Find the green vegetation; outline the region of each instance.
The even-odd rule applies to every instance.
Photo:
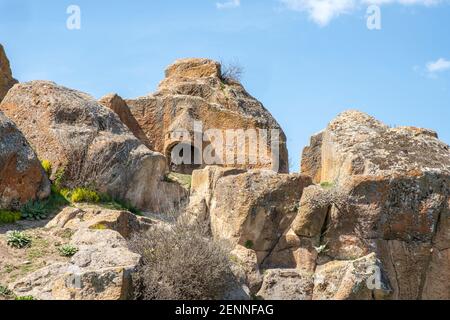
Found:
[[[19,212],[12,211],[0,209],[0,224],[9,224],[14,223],[21,219],[21,213]]]
[[[23,219],[32,220],[42,220],[47,218],[46,202],[36,201],[28,201],[21,209],[21,215]]]
[[[65,170],[62,168],[58,168],[54,176],[55,180],[54,178],[53,185],[58,189],[60,189],[62,185],[63,179],[64,181]]]
[[[322,182],[320,185],[321,187],[325,189],[329,189],[334,187],[334,183],[330,182]]]
[[[87,188],[77,188],[70,193],[70,198],[71,202],[77,203],[84,202],[92,203],[96,203],[100,202],[101,199],[99,194],[95,191],[91,190]]]
[[[42,160],[41,163],[42,166],[45,171],[49,177],[51,176],[52,168],[52,166],[49,160]]]
[[[65,244],[58,248],[58,250],[61,255],[62,256],[67,257],[71,257],[77,253],[78,252],[78,248],[70,244]]]
[[[17,296],[16,295],[15,300],[37,300],[32,296]]]
[[[2,296],[6,298],[14,298],[14,293],[5,286],[1,285],[0,286],[0,296]]]
[[[252,249],[254,246],[254,245],[253,241],[249,240],[246,241],[244,246],[248,249]]]
[[[57,213],[62,207],[69,204],[69,202],[63,194],[59,192],[54,188],[52,188],[52,192],[49,198],[45,200],[41,201],[31,201],[25,204],[21,209],[21,215],[23,219],[34,220],[40,220],[45,219],[51,214]]]
[[[22,232],[18,231],[10,231],[6,233],[7,239],[7,245],[11,246],[12,247],[20,249],[28,246],[31,245],[32,240],[31,237]]]

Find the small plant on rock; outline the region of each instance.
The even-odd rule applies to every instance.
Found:
[[[27,235],[23,232],[17,231],[9,231],[6,235],[7,241],[7,245],[19,249],[24,248],[30,245],[32,241],[31,237]]]
[[[78,248],[70,244],[66,244],[64,245],[60,246],[58,250],[61,256],[67,257],[71,257],[77,253],[78,252]]]

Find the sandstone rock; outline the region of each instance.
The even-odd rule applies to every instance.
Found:
[[[363,300],[384,299],[390,295],[392,290],[382,268],[376,258],[375,253],[353,261],[333,261],[318,267],[314,276],[314,287],[313,300]]]
[[[209,220],[213,236],[230,240],[234,245],[238,244],[256,251],[260,264],[274,247],[284,232],[290,225],[298,209],[299,200],[304,187],[308,186],[311,182],[309,177],[298,175],[277,174],[269,170],[252,170],[242,173],[228,169],[219,169],[215,167],[208,167],[201,173],[195,173],[192,188],[193,199],[187,211]],[[213,185],[212,191],[203,194],[201,199],[201,190],[209,189]],[[203,211],[191,207],[200,203]]]
[[[305,150],[302,169],[315,178],[315,182],[328,186],[327,197],[330,201],[331,208],[321,229],[320,244],[324,250],[319,256],[317,269],[326,261],[341,260],[352,261],[374,253],[386,274],[392,289],[391,299],[445,299],[448,295],[448,286],[442,284],[450,282],[447,273],[436,274],[436,269],[448,266],[445,250],[450,247],[448,216],[448,206],[450,191],[450,147],[437,139],[437,134],[431,130],[409,127],[391,128],[365,114],[355,111],[347,111],[330,123],[319,139],[313,139],[313,145]],[[311,225],[316,221],[306,215],[299,215],[292,228],[301,234],[305,225]]]
[[[168,170],[164,156],[148,149],[133,135],[114,112],[102,106],[91,97],[83,93],[56,85],[55,83],[43,81],[34,81],[16,85],[8,94],[0,105],[0,109],[12,118],[38,154],[39,158],[49,160],[52,164],[53,173],[64,170],[64,183],[70,187],[83,185],[94,186],[98,191],[106,193],[115,198],[127,201],[139,208],[150,211],[158,211],[173,210],[187,194],[178,184],[164,183],[164,177]]]
[[[418,175],[428,172],[436,172],[440,174],[450,174],[450,147],[437,139],[437,134],[429,130],[411,127],[391,128],[370,116],[358,111],[348,111],[341,114],[328,125],[327,129],[312,141],[312,145],[305,150],[302,161],[303,167],[302,173],[309,175],[316,178],[314,182],[334,182],[352,175],[390,176],[397,175]],[[315,166],[309,165],[316,162]]]
[[[17,83],[17,79],[16,81],[12,76],[12,74],[9,61],[6,56],[3,46],[0,43],[0,103],[4,97],[12,86]]]
[[[48,228],[59,228],[76,230],[81,228],[94,230],[105,229],[117,231],[123,238],[129,238],[133,232],[141,232],[146,230],[152,225],[157,222],[145,217],[139,217],[127,211],[110,210],[92,206],[93,207],[77,208],[69,207],[65,208],[45,226]]]
[[[132,114],[127,104],[121,97],[116,94],[108,94],[100,99],[99,103],[108,108],[112,110],[118,115],[120,119],[130,130],[140,141],[150,149],[153,150],[153,147],[149,140],[140,126]]]
[[[11,288],[16,294],[21,296],[30,295],[38,299],[47,300],[108,300],[131,299],[133,292],[131,281],[131,275],[140,260],[140,256],[130,251],[124,237],[119,232],[129,235],[130,232],[137,231],[146,226],[147,221],[136,221],[131,214],[123,212],[115,212],[111,210],[67,208],[45,226],[52,232],[69,228],[75,232],[71,238],[70,243],[78,248],[78,252],[66,263],[53,263],[28,275],[12,284]],[[128,228],[126,223],[125,218],[129,220]]]
[[[251,294],[256,294],[259,290],[261,286],[262,282],[262,276],[260,272],[257,257],[255,251],[244,247],[238,244],[231,253],[232,260],[236,265],[242,269],[245,278],[245,282],[248,286]]]
[[[0,113],[0,208],[14,209],[18,209],[25,203],[31,200],[43,199],[49,196],[50,192],[50,183],[48,178],[34,152],[23,135],[14,123],[7,118],[1,111]]]
[[[295,233],[300,236],[311,237],[315,237],[321,234],[322,228],[325,222],[331,203],[326,190],[325,190],[319,186],[311,186],[306,188],[305,189],[301,199],[299,211],[292,224],[292,228]]]
[[[161,82],[157,92],[148,96],[126,101],[132,112],[154,147],[156,151],[163,153],[169,160],[175,145],[186,144],[192,148],[192,153],[201,153],[209,147],[213,149],[218,157],[222,154],[222,161],[225,166],[245,169],[258,168],[273,169],[278,172],[288,172],[288,154],[286,146],[286,138],[279,125],[261,103],[249,95],[239,82],[222,80],[220,63],[206,59],[185,59],[177,61],[166,69],[166,78]],[[260,145],[263,151],[257,161],[250,161],[248,157],[246,163],[238,163],[234,157],[229,161],[224,157],[228,148],[234,152],[243,151],[246,156],[258,156],[257,152],[244,141],[239,141],[222,144],[212,138],[196,146],[194,142],[194,121],[202,121],[203,131],[211,129],[219,129],[225,142],[225,130],[265,129],[269,131],[267,139],[256,139],[255,147]],[[181,165],[171,161],[172,170],[182,173],[190,173],[195,169],[202,168],[209,164],[217,163],[194,163]],[[271,152],[272,144],[279,144],[279,157]],[[279,134],[278,143],[275,135],[271,135],[270,129],[278,130]],[[186,130],[190,137],[181,137],[179,133],[182,129]],[[246,137],[242,131],[238,136]]]
[[[264,276],[264,280],[261,290],[256,295],[266,300],[311,300],[314,286],[313,275],[309,273],[302,272],[294,269],[274,269],[270,270],[267,270]]]

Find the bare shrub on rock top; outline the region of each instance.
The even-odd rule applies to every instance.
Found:
[[[229,258],[230,250],[226,243],[213,240],[206,235],[207,228],[201,224],[191,224],[185,217],[181,217],[177,221],[170,224],[155,226],[145,233],[137,234],[131,239],[130,248],[142,256],[141,262],[137,270],[133,275],[133,282],[135,289],[135,299],[144,300],[211,300],[223,298],[231,287],[233,282],[232,264]]]

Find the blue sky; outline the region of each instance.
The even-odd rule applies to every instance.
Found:
[[[98,96],[114,91],[129,99],[155,91],[166,67],[175,59],[185,57],[207,57],[227,62],[238,61],[246,69],[242,81],[249,92],[263,102],[281,124],[288,138],[288,144],[293,172],[298,170],[300,153],[312,134],[319,131],[340,112],[349,109],[359,109],[375,116],[390,125],[411,125],[435,129],[446,143],[450,143],[450,5],[447,1],[427,0],[222,0],[217,1],[201,0],[127,1],[85,0],[0,0],[0,42],[5,46],[16,78],[21,81],[45,79]],[[373,3],[379,4],[381,9],[381,30],[369,30],[366,25],[366,8]],[[81,8],[81,30],[66,29],[67,7],[74,4]]]

